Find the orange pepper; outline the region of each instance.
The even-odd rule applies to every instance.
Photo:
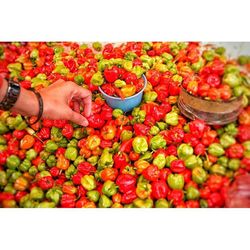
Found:
[[[84,147],[81,148],[79,153],[80,155],[86,157],[84,158],[89,158],[90,157],[92,153],[91,154],[91,150],[90,150],[84,146]]]
[[[27,189],[29,185],[29,183],[27,179],[25,177],[21,176],[19,177],[15,180],[14,187],[15,189],[19,191],[23,191]]]
[[[23,149],[30,149],[33,145],[35,142],[35,138],[32,136],[28,134],[24,136],[20,142],[20,148]]]
[[[137,160],[139,161],[135,161],[134,164],[135,168],[137,169],[136,172],[137,174],[141,174],[145,168],[146,169],[150,164],[150,163],[144,160]]]
[[[91,201],[92,202],[88,202],[82,206],[84,207],[82,208],[96,208],[96,207],[95,203]]]
[[[97,149],[92,150],[92,155],[96,156],[100,156],[102,153],[102,149],[99,147],[95,148]]]
[[[113,208],[124,208],[122,207],[124,206],[119,203],[115,203],[110,207]]]
[[[120,203],[121,201],[122,195],[119,193],[117,193],[112,196],[112,201],[115,203]]]
[[[70,161],[63,156],[65,155],[60,154],[58,157],[57,162],[57,166],[58,168],[63,170],[67,170],[70,164]]]

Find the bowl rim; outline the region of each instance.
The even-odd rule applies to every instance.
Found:
[[[102,95],[103,95],[113,100],[117,100],[122,101],[128,100],[134,98],[142,93],[145,89],[147,85],[147,79],[145,75],[143,74],[142,73],[142,77],[144,80],[144,85],[142,89],[137,93],[135,95],[128,97],[127,97],[123,99],[119,97],[114,97],[107,94],[102,90],[101,86],[98,87],[98,88]]]
[[[231,103],[236,102],[242,100],[243,96],[244,95],[241,95],[232,99],[226,100],[208,100],[203,98],[199,96],[195,96],[190,93],[181,85],[181,87],[180,85],[181,91],[185,92],[186,94],[194,98],[201,100],[205,102],[212,103],[222,104],[223,103]]]

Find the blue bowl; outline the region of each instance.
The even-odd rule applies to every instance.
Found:
[[[143,94],[144,89],[146,88],[147,82],[145,75],[141,75],[144,80],[144,86],[141,90],[141,91],[130,97],[128,97],[124,99],[118,98],[120,97],[115,97],[107,95],[99,86],[99,90],[103,96],[106,101],[108,105],[114,109],[120,109],[124,111],[122,112],[128,112],[132,110],[135,107],[139,106],[141,102]]]

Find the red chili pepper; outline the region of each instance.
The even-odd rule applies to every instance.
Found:
[[[127,193],[127,192],[135,189],[136,182],[136,178],[133,176],[129,174],[122,174],[117,177],[116,183],[119,187],[119,190],[123,193]]]
[[[113,143],[112,140],[103,140],[102,138],[100,145],[100,147],[104,149],[105,148],[111,148]]]
[[[207,184],[209,188],[209,190],[211,190],[213,192],[219,191],[221,189],[223,182],[222,184],[223,178],[224,177],[217,175],[210,175],[208,181],[207,179]]]
[[[85,196],[87,192],[82,185],[79,185],[77,188],[77,195],[81,197],[84,197]]]
[[[160,180],[152,182],[152,196],[156,199],[166,198],[168,193],[170,190],[165,181],[163,180]]]
[[[46,176],[41,178],[38,180],[38,183],[39,187],[43,189],[43,190],[47,190],[53,187],[54,183],[54,181],[52,177],[50,176]]]
[[[185,136],[186,136],[183,130],[177,127],[172,128],[174,129],[169,130],[167,136],[168,142],[177,143],[181,143],[184,138],[185,140]]]
[[[199,208],[200,206],[199,201],[195,200],[190,200],[186,201],[186,207],[189,208]]]
[[[57,158],[58,157],[60,156],[58,155],[64,155],[66,150],[67,149],[61,147],[57,149],[55,154]]]
[[[182,173],[186,168],[183,160],[175,160],[171,162],[170,167],[171,171],[175,173]]]
[[[143,135],[147,135],[150,129],[150,127],[143,124],[134,124],[133,129],[134,127],[134,131],[136,135],[136,136]]]
[[[24,135],[28,133],[24,130],[14,130],[13,133],[13,137],[14,137],[19,140],[21,140],[24,136]]]
[[[65,136],[69,141],[73,136],[73,134],[74,130],[72,125],[68,123],[66,124],[65,125],[62,130],[62,135]]]
[[[53,125],[58,128],[64,128],[66,126],[67,122],[67,120],[61,120],[63,119],[59,120],[54,120]]]
[[[186,169],[180,174],[182,174],[184,178],[184,182],[187,183],[191,181],[191,179],[192,173],[190,169]]]
[[[89,126],[93,128],[102,128],[104,126],[105,122],[103,118],[102,118],[100,114],[94,114],[89,117],[88,118]]]
[[[44,162],[40,156],[37,156],[33,161],[32,159],[32,164],[36,166],[37,166],[42,163]]]
[[[230,158],[242,158],[243,156],[244,151],[244,147],[240,144],[238,143],[236,143],[232,145],[226,150],[226,155]]]
[[[148,166],[146,169],[143,170],[142,174],[144,177],[145,178],[148,180],[153,181],[157,181],[159,179],[160,175],[160,171],[157,166],[153,165]]]
[[[224,201],[220,193],[216,192],[213,193],[212,192],[208,200],[212,206],[212,207],[216,207],[218,208],[223,206],[224,205]]]
[[[15,198],[16,197],[12,194],[8,192],[0,192],[0,202],[1,202],[5,200],[14,200]]]
[[[112,83],[118,79],[119,77],[119,71],[118,67],[114,66],[113,67],[109,69],[107,68],[105,69],[103,73],[104,73],[104,76],[107,81],[111,83]]]
[[[50,128],[46,127],[45,127],[41,128],[41,129],[37,134],[38,137],[43,140],[44,139],[49,139],[50,137]]]
[[[79,163],[77,167],[78,171],[82,173],[84,175],[88,175],[96,172],[96,168],[91,164],[87,162],[82,162],[80,163]]]
[[[183,200],[184,196],[183,190],[173,190],[167,195],[167,199],[171,201],[172,201],[172,203],[176,206],[180,204]]]
[[[60,203],[62,208],[74,208],[75,206],[76,196],[73,194],[63,194],[61,198],[61,202]]]
[[[245,157],[241,160],[241,164],[242,168],[246,168],[247,171],[250,171],[250,158]]]
[[[42,122],[43,127],[46,127],[51,128],[52,127],[54,123],[53,120],[45,119],[43,119]]]
[[[208,130],[210,131],[205,131],[201,140],[202,144],[205,144],[203,145],[207,146],[213,143],[217,135],[216,131],[214,130]]]
[[[151,84],[153,86],[155,86],[159,84],[161,76],[161,73],[159,71],[152,69],[150,70],[148,70],[146,74],[146,76],[148,80]]]
[[[206,126],[204,121],[196,119],[196,120],[190,122],[189,124],[190,134],[191,134],[196,137],[199,138],[201,138],[203,135],[205,130],[205,126]]]
[[[206,150],[204,145],[202,143],[198,143],[195,147],[194,149],[194,153],[197,155],[205,155],[205,150]]]
[[[0,152],[0,165],[4,165],[6,162],[6,158],[7,160],[8,155],[6,151],[2,151],[4,152]]]
[[[177,156],[177,150],[176,146],[172,145],[171,145],[166,149],[166,153],[169,157],[169,155]]]
[[[124,140],[120,146],[120,149],[119,149],[121,152],[130,153],[131,149],[132,151],[132,146],[133,138],[130,139],[125,141]]]
[[[241,143],[245,141],[250,140],[250,125],[240,125],[238,128],[237,138]]]
[[[50,175],[51,173],[52,177],[58,177],[60,173],[61,170],[60,169],[56,167],[52,167],[50,170]]]
[[[16,195],[15,193],[15,198],[16,202],[20,202],[21,198],[27,194],[29,194],[25,191],[17,191]]]
[[[72,180],[75,185],[80,185],[81,183],[81,178],[85,175],[83,173],[79,172],[78,172],[72,176]]]
[[[116,153],[113,157],[114,163],[114,167],[118,169],[123,168],[128,164],[128,156],[123,152],[120,152]]]
[[[131,190],[123,194],[121,198],[121,202],[124,204],[128,204],[133,202],[137,197],[137,196],[134,188],[133,190]]]
[[[171,174],[171,172],[169,168],[164,168],[160,170],[160,174],[159,178],[162,180],[166,181],[169,174]]]
[[[188,144],[189,144],[193,147],[194,147],[199,143],[199,139],[193,135],[189,133],[188,133],[184,135],[184,137],[183,141]]]

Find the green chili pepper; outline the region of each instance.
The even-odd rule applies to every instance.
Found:
[[[109,197],[117,193],[118,188],[114,182],[109,180],[108,180],[104,182],[102,189],[102,193],[108,196]]]
[[[62,141],[60,140],[64,137],[63,136],[60,129],[56,127],[53,126],[51,129],[51,139],[56,142]]]
[[[162,131],[166,129],[167,128],[167,124],[164,122],[158,122],[156,123],[160,130]]]
[[[121,141],[125,141],[131,139],[133,136],[133,132],[128,130],[123,130],[120,136]]]
[[[6,145],[6,140],[1,134],[0,137],[0,145]]]
[[[183,143],[183,144],[180,145],[177,150],[178,157],[182,159],[185,159],[190,156],[193,155],[193,148],[188,144]]]
[[[133,202],[134,207],[137,208],[152,208],[153,206],[153,200],[149,198],[142,200],[144,199],[136,198]]]
[[[233,89],[234,96],[238,97],[243,95],[245,87],[244,89],[244,86],[238,85],[240,86],[235,86]]]
[[[5,122],[0,121],[0,135],[7,133],[9,131],[8,127],[3,123]]]
[[[143,50],[147,50],[146,51],[151,49],[153,45],[152,42],[143,42]]]
[[[88,158],[87,161],[93,165],[96,166],[94,165],[98,164],[99,157],[97,156],[92,156]]]
[[[192,186],[189,186],[187,190],[186,196],[188,200],[195,200],[199,199],[200,195],[200,193],[198,189]]]
[[[123,65],[122,65],[125,70],[130,71],[132,70],[133,66],[133,62],[129,60],[123,60]]]
[[[101,156],[98,161],[98,170],[100,170],[104,168],[111,167],[112,167],[114,162],[113,159],[113,155],[109,152],[109,148],[104,148],[104,149]]]
[[[6,164],[8,168],[14,170],[18,168],[21,162],[18,156],[14,155],[12,155],[8,157],[6,161]]]
[[[100,193],[96,190],[92,190],[87,192],[87,197],[90,201],[95,202],[97,202],[98,201],[100,197]]]
[[[222,156],[218,158],[217,163],[222,166],[225,167],[229,166],[228,165],[229,160],[226,156]]]
[[[56,206],[57,205],[53,202],[50,202],[44,201],[35,206],[37,208],[55,208]]]
[[[37,168],[39,171],[45,171],[47,168],[46,164],[44,163],[40,163]]]
[[[81,128],[77,128],[74,130],[73,137],[78,140],[79,140],[83,138],[84,136],[84,130]]]
[[[165,52],[160,56],[166,60],[163,62],[168,62],[173,60],[173,56],[170,54]]]
[[[114,82],[115,87],[120,88],[126,86],[126,82],[122,80],[118,79]]]
[[[75,166],[71,164],[67,170],[65,170],[65,175],[67,179],[71,179],[72,175],[74,175],[77,171],[76,167]]]
[[[199,60],[191,65],[192,70],[194,70],[197,74],[204,65],[204,62],[202,58],[200,56]]]
[[[89,191],[95,189],[96,187],[96,182],[94,176],[90,175],[84,175],[81,179],[81,183],[84,188]]]
[[[201,199],[200,202],[200,207],[203,208],[208,208],[208,203],[205,199]]]
[[[195,167],[192,171],[192,179],[195,183],[200,184],[204,183],[206,181],[207,177],[207,172],[201,167]]]
[[[91,80],[91,84],[92,84],[96,86],[101,86],[104,82],[104,78],[101,72],[100,71],[96,72],[92,77]]]
[[[225,53],[226,49],[223,47],[218,47],[216,48],[215,49],[215,53],[220,54],[218,55],[223,55]]]
[[[26,152],[26,158],[31,161],[32,160],[36,158],[37,156],[37,152],[32,148],[27,151]]]
[[[235,65],[229,64],[227,65],[226,65],[225,69],[224,74],[231,73],[236,74],[240,73],[239,67]]]
[[[217,157],[222,156],[225,152],[222,146],[223,145],[221,145],[218,143],[213,143],[209,145],[208,149],[208,153],[212,155]]]
[[[235,171],[237,171],[239,169],[240,165],[240,159],[230,159],[228,165],[229,169]]]
[[[140,156],[140,160],[145,160],[149,162],[151,162],[153,158],[152,153],[152,152],[147,151],[142,155]]]
[[[11,183],[14,183],[16,179],[18,179],[21,175],[22,177],[22,173],[17,171],[14,171],[9,179],[10,184]]]
[[[142,136],[139,136],[135,137],[132,143],[133,149],[136,153],[145,153],[148,149],[148,144],[146,138]]]
[[[61,189],[57,187],[54,188],[50,189],[49,189],[46,194],[46,198],[50,200],[56,204],[56,206],[59,202],[63,193]]]
[[[227,125],[226,124],[225,128],[224,128],[226,133],[232,136],[236,136],[238,132],[238,128],[237,128],[235,123],[231,123]]]
[[[17,191],[16,190],[13,186],[12,183],[9,183],[5,186],[4,191],[5,192],[7,192],[12,194],[16,194]]]
[[[147,55],[142,55],[140,58],[144,64],[145,62],[149,67],[150,69],[152,67],[154,63],[154,59]]]
[[[173,126],[179,125],[178,124],[178,114],[175,112],[168,112],[170,113],[166,114],[165,118],[165,122],[170,125]]]
[[[216,174],[224,176],[226,174],[226,170],[225,167],[222,166],[218,164],[214,164],[210,169],[210,171],[212,174]]]
[[[243,146],[245,151],[250,151],[250,140],[248,141],[246,141],[242,143]]]
[[[134,207],[133,203],[129,203],[131,204],[126,204],[125,203],[124,208],[134,208]]]
[[[54,141],[50,140],[49,139],[46,143],[45,148],[46,151],[50,153],[51,153],[55,152],[58,148],[58,146]]]
[[[132,112],[132,114],[133,118],[131,122],[133,123],[131,124],[138,123],[143,123],[145,119],[146,115],[146,111],[142,110],[139,109],[141,108],[134,108]]]
[[[161,199],[156,200],[155,205],[156,208],[170,208],[171,207],[169,202],[165,199],[161,198]]]
[[[74,147],[68,147],[65,152],[65,157],[68,159],[73,161],[76,160],[77,156],[78,156],[78,152],[76,148]]]
[[[0,145],[0,152],[3,151],[5,151],[7,149],[7,145]]]
[[[208,61],[213,61],[215,55],[214,50],[205,50],[202,55],[204,59],[206,59]]]
[[[102,49],[102,44],[99,42],[94,42],[93,41],[92,46],[96,51],[101,51]]]
[[[147,91],[149,92],[145,92],[143,96],[144,101],[147,102],[154,102],[157,98],[158,95],[157,94],[155,91]]]
[[[117,118],[122,115],[123,115],[123,111],[120,109],[114,109],[112,112],[112,116],[115,118]]]
[[[30,175],[35,176],[38,172],[38,170],[36,166],[31,166],[28,171]]]
[[[43,200],[44,196],[44,194],[43,190],[39,187],[33,187],[31,190],[30,195],[30,199],[35,200]]]
[[[222,82],[223,80],[223,84],[226,84],[230,86],[230,87],[234,87],[238,86],[242,83],[242,79],[240,75],[236,73],[227,73],[225,74],[224,74],[223,78]]]
[[[159,154],[154,158],[153,163],[155,165],[160,169],[164,168],[166,163],[166,159],[164,154]]]
[[[6,186],[8,182],[7,177],[7,175],[5,171],[0,170],[0,188]]]
[[[192,169],[198,165],[198,161],[196,156],[195,155],[191,155],[189,156],[186,158],[185,158],[184,162],[186,167],[190,169]]]
[[[157,135],[160,131],[160,129],[156,126],[152,126],[150,129],[149,133],[152,135]]]
[[[221,144],[223,148],[227,148],[233,144],[237,143],[236,142],[235,138],[232,136],[226,133],[224,133],[220,138],[220,144]]]
[[[75,82],[79,85],[83,84],[84,83],[84,79],[82,75],[76,75],[74,78],[74,82]]]
[[[184,186],[184,179],[183,175],[177,174],[169,174],[167,179],[168,185],[171,187],[169,188],[180,190],[182,190]]]
[[[131,61],[135,59],[136,57],[137,59],[137,56],[134,52],[130,51],[126,53],[124,57],[126,60],[130,60]]]
[[[50,153],[44,150],[40,152],[39,156],[40,156],[42,160],[45,160],[49,157]]]
[[[19,165],[19,170],[23,172],[27,172],[31,166],[31,164],[30,160],[26,159],[22,160],[24,161]]]
[[[73,163],[76,168],[80,163],[85,161],[83,156],[78,156],[74,162],[75,163]]]
[[[98,207],[101,208],[107,208],[111,207],[113,203],[111,199],[110,199],[105,195],[101,195],[99,200]]]
[[[162,135],[159,134],[151,138],[150,142],[150,146],[152,150],[156,150],[161,148],[165,148],[166,146],[166,141]]]
[[[99,61],[98,64],[98,70],[100,71],[104,71],[104,70],[112,65],[111,61],[106,59],[103,59]]]
[[[51,167],[56,166],[56,162],[57,162],[55,155],[51,155],[47,158],[46,163],[49,167]]]

